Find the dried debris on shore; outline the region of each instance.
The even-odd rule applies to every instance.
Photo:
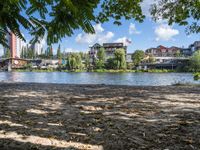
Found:
[[[175,150],[179,149],[192,150],[196,150],[200,149],[200,87],[189,86],[144,87],[117,86],[95,85],[71,85],[45,84],[1,83],[0,88],[0,149],[42,149],[77,149],[121,150],[136,149]]]

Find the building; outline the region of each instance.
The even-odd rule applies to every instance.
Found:
[[[35,54],[40,55],[42,54],[43,45],[39,42],[37,42],[33,44],[29,47],[34,50]]]
[[[181,54],[184,56],[192,56],[192,55],[195,51],[200,50],[200,41],[196,41],[192,44],[188,46],[190,47],[186,48],[181,48]]]
[[[29,63],[29,60],[18,58],[3,58],[5,59],[1,59],[0,62],[0,69],[3,70],[8,71],[12,69],[20,69],[25,68],[23,67]]]
[[[172,57],[177,56],[175,55],[181,51],[181,49],[179,48],[174,46],[169,48],[167,47],[165,47],[161,45],[156,48],[151,48],[146,50],[145,52],[147,55],[151,55],[155,57]]]
[[[127,54],[127,46],[126,46],[122,43],[103,43],[103,47],[105,50],[106,59],[111,58],[115,57],[114,56],[114,51],[115,53],[116,49],[120,49],[121,48],[125,50],[125,54]]]
[[[92,60],[96,58],[97,57],[97,53],[102,46],[99,44],[98,43],[94,44],[94,45],[90,47],[89,54],[89,55]]]
[[[189,48],[181,48],[181,54],[186,57],[188,56],[192,56],[193,53],[191,49]]]
[[[89,55],[92,60],[93,60],[97,57],[97,53],[100,48],[104,48],[105,49],[105,53],[106,59],[111,58],[115,57],[114,56],[114,53],[116,49],[123,48],[125,50],[125,54],[127,54],[127,46],[126,46],[122,43],[103,43],[103,45],[101,45],[97,43],[95,44],[94,45],[90,47]]]
[[[7,43],[9,47],[11,56],[9,57],[15,58],[16,56],[16,50],[17,52],[16,47],[16,37],[13,33],[9,34],[7,32],[6,37]],[[8,48],[4,47],[4,56],[6,53],[7,49]]]
[[[25,44],[23,40],[18,37],[13,33],[8,34],[6,36],[6,40],[7,38],[9,48],[11,53],[11,58],[20,58],[20,55],[22,48]],[[6,53],[6,49],[8,48],[4,48],[4,54]]]
[[[189,58],[185,57],[155,57],[155,62],[152,63],[144,62],[139,65],[140,69],[145,69],[143,70],[150,69],[169,69],[173,70],[177,68],[178,67],[183,66],[187,64],[188,64]]]
[[[198,50],[200,50],[200,41],[195,41],[194,43],[189,46],[189,50],[190,48],[192,52],[194,52]]]
[[[132,53],[127,53],[126,58],[126,62],[128,63],[132,63]]]

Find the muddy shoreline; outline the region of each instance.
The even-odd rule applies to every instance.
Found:
[[[190,150],[196,150],[200,149],[200,86],[174,86],[152,87],[99,85],[76,85],[54,84],[20,83],[0,83],[0,150],[9,149],[73,149],[77,150],[94,149],[104,150],[139,149],[144,149],[161,150],[165,149],[174,150],[181,149]]]

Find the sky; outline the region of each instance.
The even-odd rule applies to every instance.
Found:
[[[90,46],[96,43],[100,43],[101,44],[105,42],[122,42],[128,46],[128,53],[132,53],[136,50],[145,50],[152,47],[156,47],[160,45],[166,46],[168,47],[172,46],[183,47],[187,47],[195,41],[200,40],[200,34],[195,34],[187,35],[185,31],[185,26],[179,26],[175,24],[169,27],[166,22],[162,20],[156,23],[152,21],[148,10],[149,10],[152,0],[145,0],[142,4],[142,8],[143,12],[146,16],[146,18],[143,23],[137,23],[134,19],[130,20],[122,20],[122,25],[120,26],[114,25],[112,21],[101,24],[93,24],[94,28],[96,32],[95,34],[86,34],[80,30],[76,30],[73,36],[69,37],[63,38],[61,42],[53,45],[54,53],[55,53],[59,43],[61,46],[61,50],[66,52],[73,51],[77,52],[78,51],[87,52]],[[26,32],[22,31],[26,39],[29,40],[32,38]],[[44,39],[41,43],[46,47],[46,43]],[[131,41],[131,44],[126,42],[127,40]]]

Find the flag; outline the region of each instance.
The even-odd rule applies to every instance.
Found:
[[[131,40],[127,39],[126,38],[126,43],[131,44],[133,42]]]

